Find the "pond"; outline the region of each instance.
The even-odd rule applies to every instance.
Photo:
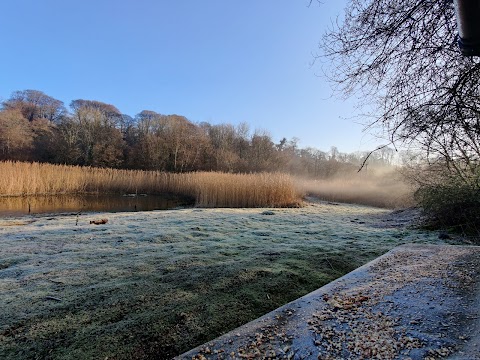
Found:
[[[26,215],[60,213],[111,212],[147,211],[158,210],[163,210],[186,206],[193,206],[193,202],[187,199],[171,195],[137,195],[133,194],[125,195],[116,195],[110,194],[94,195],[91,194],[87,195],[68,195],[46,196],[14,197],[0,197],[0,217],[8,217]]]

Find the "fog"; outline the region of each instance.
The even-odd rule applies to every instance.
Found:
[[[364,168],[361,172],[354,172],[341,174],[328,179],[316,180],[298,178],[300,187],[305,194],[316,196],[326,201],[369,205],[378,207],[395,209],[408,207],[414,205],[413,196],[413,188],[403,178],[397,168],[393,167],[385,167],[365,170]]]

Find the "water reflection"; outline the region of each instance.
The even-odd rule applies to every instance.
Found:
[[[28,214],[57,213],[100,212],[148,211],[170,209],[181,206],[189,206],[193,204],[185,199],[169,195],[163,196],[155,195],[139,196],[103,195],[60,195],[58,196],[11,197],[0,198],[0,216],[16,216]]]

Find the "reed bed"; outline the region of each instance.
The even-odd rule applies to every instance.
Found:
[[[19,162],[6,161],[0,163],[0,196],[25,196],[48,195],[94,193],[139,193],[156,194],[169,193],[194,198],[197,207],[279,207],[292,206],[298,204],[301,196],[290,176],[280,173],[242,174],[231,174],[215,172],[201,172],[177,174],[153,171],[125,170]]]
[[[293,206],[299,203],[300,195],[295,186],[293,181],[290,176],[280,173],[238,174],[232,174],[212,172],[204,172],[189,174],[198,185],[196,186],[197,192],[195,197],[199,206],[206,207],[238,207],[237,204],[241,204],[241,207],[257,207],[259,203],[263,206],[281,207],[284,206]]]

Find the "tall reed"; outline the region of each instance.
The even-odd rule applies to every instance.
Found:
[[[252,207],[271,206],[275,207],[290,206],[299,203],[300,196],[290,176],[280,173],[244,174],[230,174],[215,172],[202,172],[177,174],[153,171],[123,170],[34,163],[28,163],[7,161],[0,163],[0,196],[23,196],[92,193],[147,193],[152,194],[171,193],[195,198],[196,206],[207,207]]]

